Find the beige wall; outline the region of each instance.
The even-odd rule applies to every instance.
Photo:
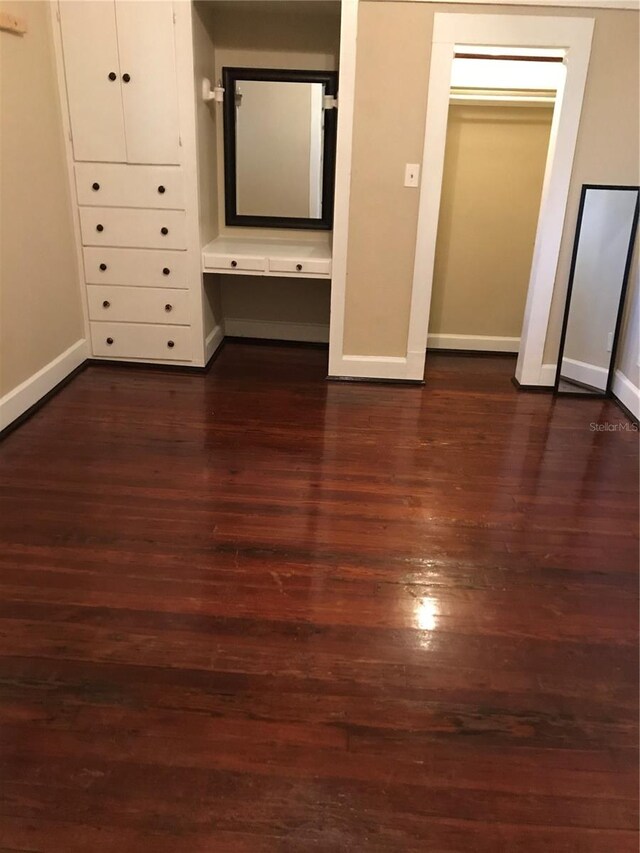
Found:
[[[544,355],[544,362],[556,363],[582,183],[636,185],[640,184],[640,138],[639,125],[640,79],[638,71],[640,63],[640,17],[637,12],[592,10],[596,23],[586,89],[574,162],[558,270]],[[617,365],[637,363],[638,353],[629,353],[631,340],[628,335],[621,342],[617,360]],[[590,9],[581,13],[589,16]]]
[[[328,329],[330,301],[330,284],[326,281],[310,279],[282,279],[274,277],[226,276],[222,278],[221,290],[222,308],[225,319],[237,319],[264,322],[323,325]]]
[[[406,350],[418,207],[418,191],[403,187],[404,164],[421,161],[422,153],[433,18],[437,11],[462,12],[459,5],[365,0],[360,3],[355,101],[354,138],[345,324],[345,354],[405,356]],[[594,17],[596,21],[591,62],[578,140],[546,352],[547,361],[556,360],[580,189],[582,182],[638,184],[638,12],[612,10],[485,6],[464,7],[466,14],[484,13]]]
[[[429,333],[440,334],[519,337],[522,325],[553,111],[551,107],[492,106],[451,105],[449,112],[442,197],[437,242]]]
[[[48,2],[1,2],[0,10],[25,19],[29,31],[22,37],[0,31],[0,273],[0,396],[22,383],[84,336],[60,106],[56,81]]]

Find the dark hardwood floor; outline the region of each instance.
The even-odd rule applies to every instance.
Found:
[[[1,445],[0,644],[0,850],[5,851],[156,853],[341,853],[637,853],[638,436],[613,402],[519,393],[511,386],[512,359],[430,355],[426,388],[325,382],[326,351],[229,343],[207,376],[96,366],[87,369]]]

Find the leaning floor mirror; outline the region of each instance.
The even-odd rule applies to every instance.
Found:
[[[618,341],[639,213],[639,187],[584,185],[582,189],[556,377],[555,392],[562,395],[609,396],[611,389]]]

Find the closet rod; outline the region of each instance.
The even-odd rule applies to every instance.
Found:
[[[502,55],[485,54],[467,53],[457,52],[454,54],[455,58],[466,59],[501,60],[511,60],[532,62],[561,63],[564,61],[563,57],[549,56],[532,56],[510,55],[506,54]]]

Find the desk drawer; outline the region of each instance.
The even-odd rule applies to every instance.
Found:
[[[269,258],[269,272],[278,272],[306,274],[320,274],[329,276],[331,273],[331,261],[328,259],[293,259]]]
[[[75,168],[77,195],[79,205],[147,208],[184,209],[184,188],[183,173],[181,167],[151,166],[119,164],[91,163],[76,163]]]
[[[235,255],[205,255],[205,268],[208,270],[223,272],[235,271],[264,272],[267,270],[267,259],[262,257]]]
[[[188,288],[187,269],[187,253],[179,251],[164,251],[158,250],[85,247],[83,251],[84,256],[85,278],[87,284],[96,284],[129,285],[141,287],[153,287]]]
[[[126,208],[81,207],[79,211],[83,245],[88,246],[101,246],[176,249],[186,249],[186,221],[184,212],[171,210],[138,210]]]
[[[89,316],[90,320],[189,325],[188,291],[183,290],[93,285],[87,288]]]
[[[95,356],[111,358],[160,360],[169,361],[192,361],[191,342],[191,331],[189,327],[145,324],[100,322],[91,322],[92,351]]]

